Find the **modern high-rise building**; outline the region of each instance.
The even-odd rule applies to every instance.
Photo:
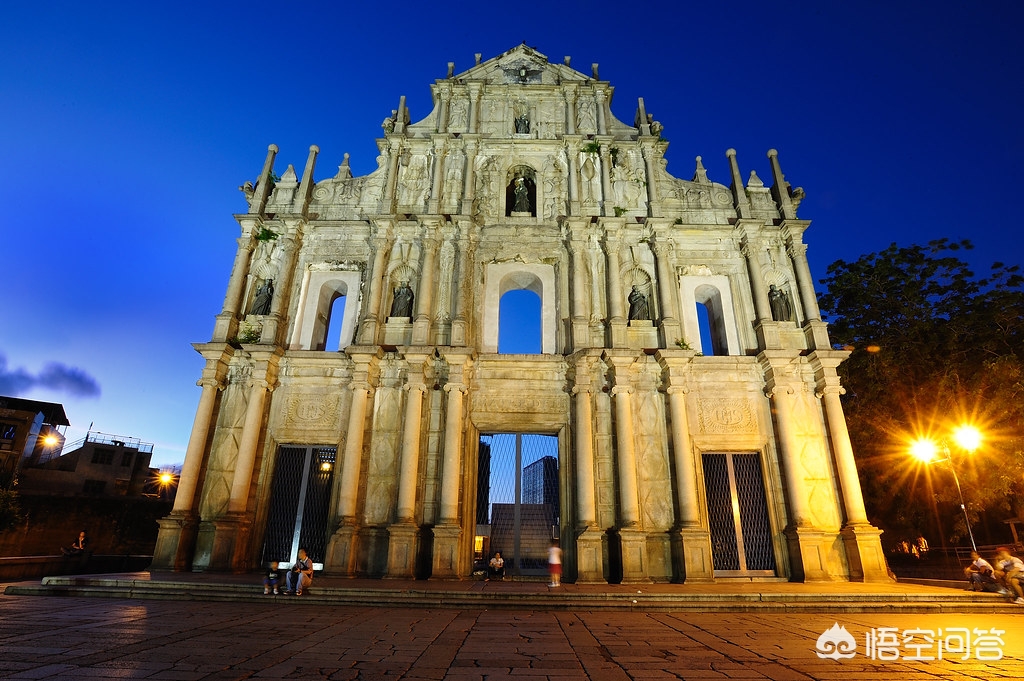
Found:
[[[335,174],[317,177],[318,147],[312,146],[302,169],[275,169],[278,147],[271,145],[259,177],[245,184],[237,252],[211,340],[194,346],[205,359],[201,395],[173,512],[162,521],[154,567],[183,570],[251,570],[270,554],[282,559],[305,543],[330,575],[459,578],[471,575],[479,513],[480,435],[494,432],[557,436],[558,524],[567,580],[583,582],[703,581],[766,577],[796,580],[887,580],[878,531],[867,522],[835,370],[848,354],[832,347],[818,308],[804,240],[810,221],[797,216],[803,192],[785,180],[777,152],[769,150],[762,173],[743,174],[738,153],[727,149],[729,176],[712,180],[698,155],[681,178],[669,173],[662,127],[640,98],[622,121],[611,112],[613,88],[594,66],[582,72],[524,45],[434,81],[424,116],[414,117],[404,95],[384,122],[375,171],[354,177],[346,155]],[[537,295],[540,354],[500,354],[498,329],[508,322],[502,296],[522,289]],[[673,139],[700,138],[701,129],[670,130]]]

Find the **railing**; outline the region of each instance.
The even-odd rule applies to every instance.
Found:
[[[133,448],[144,453],[152,453],[154,445],[150,443],[143,442],[137,438],[108,434],[95,431],[90,431],[86,436],[64,447],[64,453],[69,452],[80,448],[87,442]]]

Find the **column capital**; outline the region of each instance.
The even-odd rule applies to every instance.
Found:
[[[833,395],[840,396],[846,394],[846,389],[840,385],[834,384],[827,384],[823,385],[819,385],[815,392],[815,396],[819,399],[829,395]]]
[[[448,383],[443,387],[444,391],[450,393],[453,391],[457,391],[460,393],[467,393],[469,388],[465,384],[455,383]]]
[[[692,391],[689,386],[669,386],[663,390],[664,392],[670,395],[677,394],[681,394],[685,395]]]
[[[783,395],[794,395],[796,391],[793,386],[785,385],[772,385],[764,389],[764,394],[769,398],[774,398]]]
[[[424,383],[408,383],[403,386],[403,390],[425,392],[427,388]]]
[[[196,381],[197,386],[205,389],[208,388],[213,388],[219,391],[223,391],[225,388],[223,381],[211,378],[202,378]]]
[[[626,394],[631,394],[635,392],[635,388],[633,386],[625,385],[617,385],[611,388],[611,392],[613,395]]]
[[[588,395],[597,392],[597,389],[587,383],[586,385],[578,385],[573,387],[571,391],[574,395],[582,394],[583,395]]]

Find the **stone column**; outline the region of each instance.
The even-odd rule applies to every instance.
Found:
[[[438,214],[440,205],[442,186],[444,176],[445,144],[446,136],[437,135],[432,142],[434,151],[433,172],[430,198],[428,202],[428,213],[433,214]]]
[[[576,110],[575,106],[577,95],[577,85],[563,85],[563,96],[565,101],[566,111],[566,134],[576,134]]]
[[[479,104],[482,85],[478,83],[471,83],[467,85],[469,92],[470,104],[468,132],[472,134],[479,132],[477,128],[479,115]]]
[[[571,239],[566,244],[572,256],[572,274],[571,307],[573,314],[571,322],[573,351],[591,346],[589,316],[587,307],[589,291],[585,282],[585,242],[576,241]]]
[[[607,96],[604,90],[598,89],[595,93],[596,106],[597,116],[598,134],[603,135],[607,134],[606,120]]]
[[[225,388],[216,365],[218,360],[208,357],[206,373],[211,374],[197,383],[202,389],[182,468],[171,514],[159,520],[159,530],[151,569],[180,571],[189,569],[198,526],[198,517],[195,510],[195,499],[198,482],[203,472],[207,441],[216,403],[217,393]]]
[[[827,419],[842,495],[847,524],[864,524],[868,522],[854,456],[840,397],[845,391],[841,386],[829,385],[822,388],[820,393]]]
[[[437,267],[437,257],[439,249],[439,244],[436,238],[428,238],[423,240],[423,266],[416,300],[417,310],[413,326],[412,345],[426,345],[429,341],[429,331],[435,284],[434,278]]]
[[[250,382],[250,389],[242,433],[239,444],[228,504],[228,513],[243,513],[247,511],[248,501],[259,441],[263,430],[264,407],[267,394],[274,388],[266,379],[255,379]]]
[[[632,387],[619,385],[612,388],[616,410],[616,436],[617,458],[620,490],[621,526],[632,527],[639,524],[639,506],[631,397]]]
[[[388,169],[387,182],[380,212],[389,213],[393,211],[398,177],[398,165],[401,152],[401,139],[387,139],[388,149]]]
[[[661,303],[661,326],[665,347],[671,347],[675,340],[683,336],[679,317],[678,286],[671,261],[672,255],[672,243],[656,241],[652,247],[656,256],[656,264],[658,280],[658,290]]]
[[[611,166],[608,142],[600,145],[601,177],[601,185],[602,189],[601,206],[603,215],[607,215],[614,214],[612,210],[613,206],[610,205],[614,200],[611,188],[610,169]]]
[[[397,522],[388,527],[389,537],[387,577],[410,579],[415,578],[416,538],[418,527],[415,520],[416,494],[419,482],[420,435],[423,395],[427,387],[421,382],[411,382],[405,386],[407,393],[396,512]],[[422,377],[416,374],[415,379],[419,381]]]
[[[374,251],[374,259],[368,277],[368,288],[367,305],[360,330],[359,337],[361,343],[367,345],[374,345],[376,341],[382,295],[383,279],[387,257],[390,249],[390,239],[385,236],[377,236],[371,240],[371,247]]]
[[[437,132],[446,134],[447,130],[451,95],[451,88],[446,85],[442,85],[439,89],[439,93],[440,107],[438,121]]]
[[[791,239],[787,243],[787,252],[792,261],[800,293],[802,309],[806,321],[820,321],[820,313],[814,290],[813,281],[806,255],[807,245]]]
[[[615,401],[616,423],[616,440],[617,466],[620,490],[620,518],[618,534],[621,548],[622,583],[648,582],[647,536],[640,526],[636,455],[634,443],[633,415],[631,400],[632,386],[618,385],[611,389]]]
[[[571,140],[566,139],[565,147],[568,166],[568,178],[567,188],[569,199],[569,211],[570,215],[579,215],[580,211],[580,173],[577,162],[578,158],[578,152],[580,141],[578,137]]]
[[[434,530],[433,565],[433,576],[440,578],[459,578],[459,549],[461,534],[461,527],[458,512],[463,452],[463,394],[469,388],[459,383],[448,383],[444,388],[448,395],[445,423],[445,435],[441,476],[440,521]]]
[[[466,164],[464,178],[464,188],[463,199],[460,212],[463,214],[472,214],[475,197],[475,162],[478,149],[478,142],[474,139],[466,139]]]
[[[464,231],[458,247],[458,273],[454,279],[457,287],[456,295],[457,305],[456,313],[452,322],[451,345],[456,346],[462,346],[467,345],[468,329],[472,315],[471,305],[472,283],[470,252],[472,245],[472,240],[470,232],[470,224],[463,225]]]
[[[684,386],[671,386],[667,388],[671,418],[671,432],[675,473],[676,495],[679,512],[677,533],[679,544],[675,552],[675,580],[689,582],[713,581],[712,547],[709,532],[701,526],[695,457],[691,444],[686,403],[686,395],[690,389]]]
[[[606,233],[605,243],[607,258],[608,305],[610,314],[609,324],[611,332],[611,344],[613,348],[628,347],[627,320],[624,313],[624,305],[621,281],[618,233]]]
[[[771,321],[772,319],[763,273],[759,257],[764,247],[760,240],[746,236],[743,240],[741,249],[746,261],[750,279],[753,299],[757,321]]]
[[[233,323],[242,308],[245,283],[252,252],[255,246],[251,233],[251,229],[255,229],[259,222],[255,222],[253,227],[247,231],[237,240],[238,246],[224,301],[222,312],[217,317],[213,338],[217,342],[225,342],[233,330]]]
[[[592,389],[589,385],[577,385],[573,390],[575,402],[575,438],[577,505],[577,536],[576,540],[577,566],[577,583],[600,583],[605,581],[603,571],[603,534],[597,526],[593,438]],[[589,363],[576,368],[585,372],[589,367]]]
[[[276,295],[273,296],[270,314],[264,317],[260,340],[261,344],[277,344],[278,328],[281,320],[286,316],[289,302],[288,297],[291,290],[291,285],[296,266],[301,238],[302,223],[299,222],[289,226],[285,233],[279,239],[282,251],[281,264],[276,282]]]
[[[355,576],[356,563],[357,509],[367,405],[371,389],[367,383],[357,382],[351,385],[352,395],[343,456],[337,515],[340,521],[339,525],[329,541],[327,554],[329,558],[325,567],[329,574],[341,576]]]
[[[658,176],[657,161],[660,155],[656,147],[651,144],[643,144],[641,148],[645,162],[645,166],[647,174],[647,187],[649,203],[649,214],[654,215],[658,212],[655,209],[659,199],[657,188],[657,178]]]

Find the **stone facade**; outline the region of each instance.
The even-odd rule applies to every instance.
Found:
[[[205,359],[201,395],[173,512],[161,522],[155,568],[246,571],[259,565],[278,450],[285,443],[338,448],[323,569],[337,575],[461,578],[472,574],[479,434],[526,432],[558,435],[561,531],[567,578],[582,582],[708,581],[737,575],[812,580],[886,580],[878,533],[867,521],[840,399],[836,367],[847,355],[832,348],[818,310],[802,237],[810,222],[796,217],[802,193],[785,182],[775,151],[770,151],[771,188],[752,173],[744,184],[734,150],[728,150],[732,186],[709,181],[699,156],[689,181],[668,175],[661,126],[639,105],[632,125],[611,115],[611,84],[585,74],[523,45],[432,85],[433,111],[414,124],[404,102],[384,122],[375,172],[354,178],[346,157],[334,178],[313,181],[318,149],[312,146],[301,179],[290,165],[277,179],[273,144],[257,183],[243,186],[248,202],[225,302],[211,341],[194,346]],[[499,299],[516,288],[534,291],[541,299],[541,355],[498,355]],[[345,295],[340,348],[325,347],[332,302]],[[726,462],[730,477],[714,481],[703,462]],[[724,558],[722,527],[740,556],[735,566]],[[755,466],[754,484],[744,487],[741,461]],[[723,493],[734,500],[724,517],[715,504]],[[704,324],[713,347],[700,347]]]

